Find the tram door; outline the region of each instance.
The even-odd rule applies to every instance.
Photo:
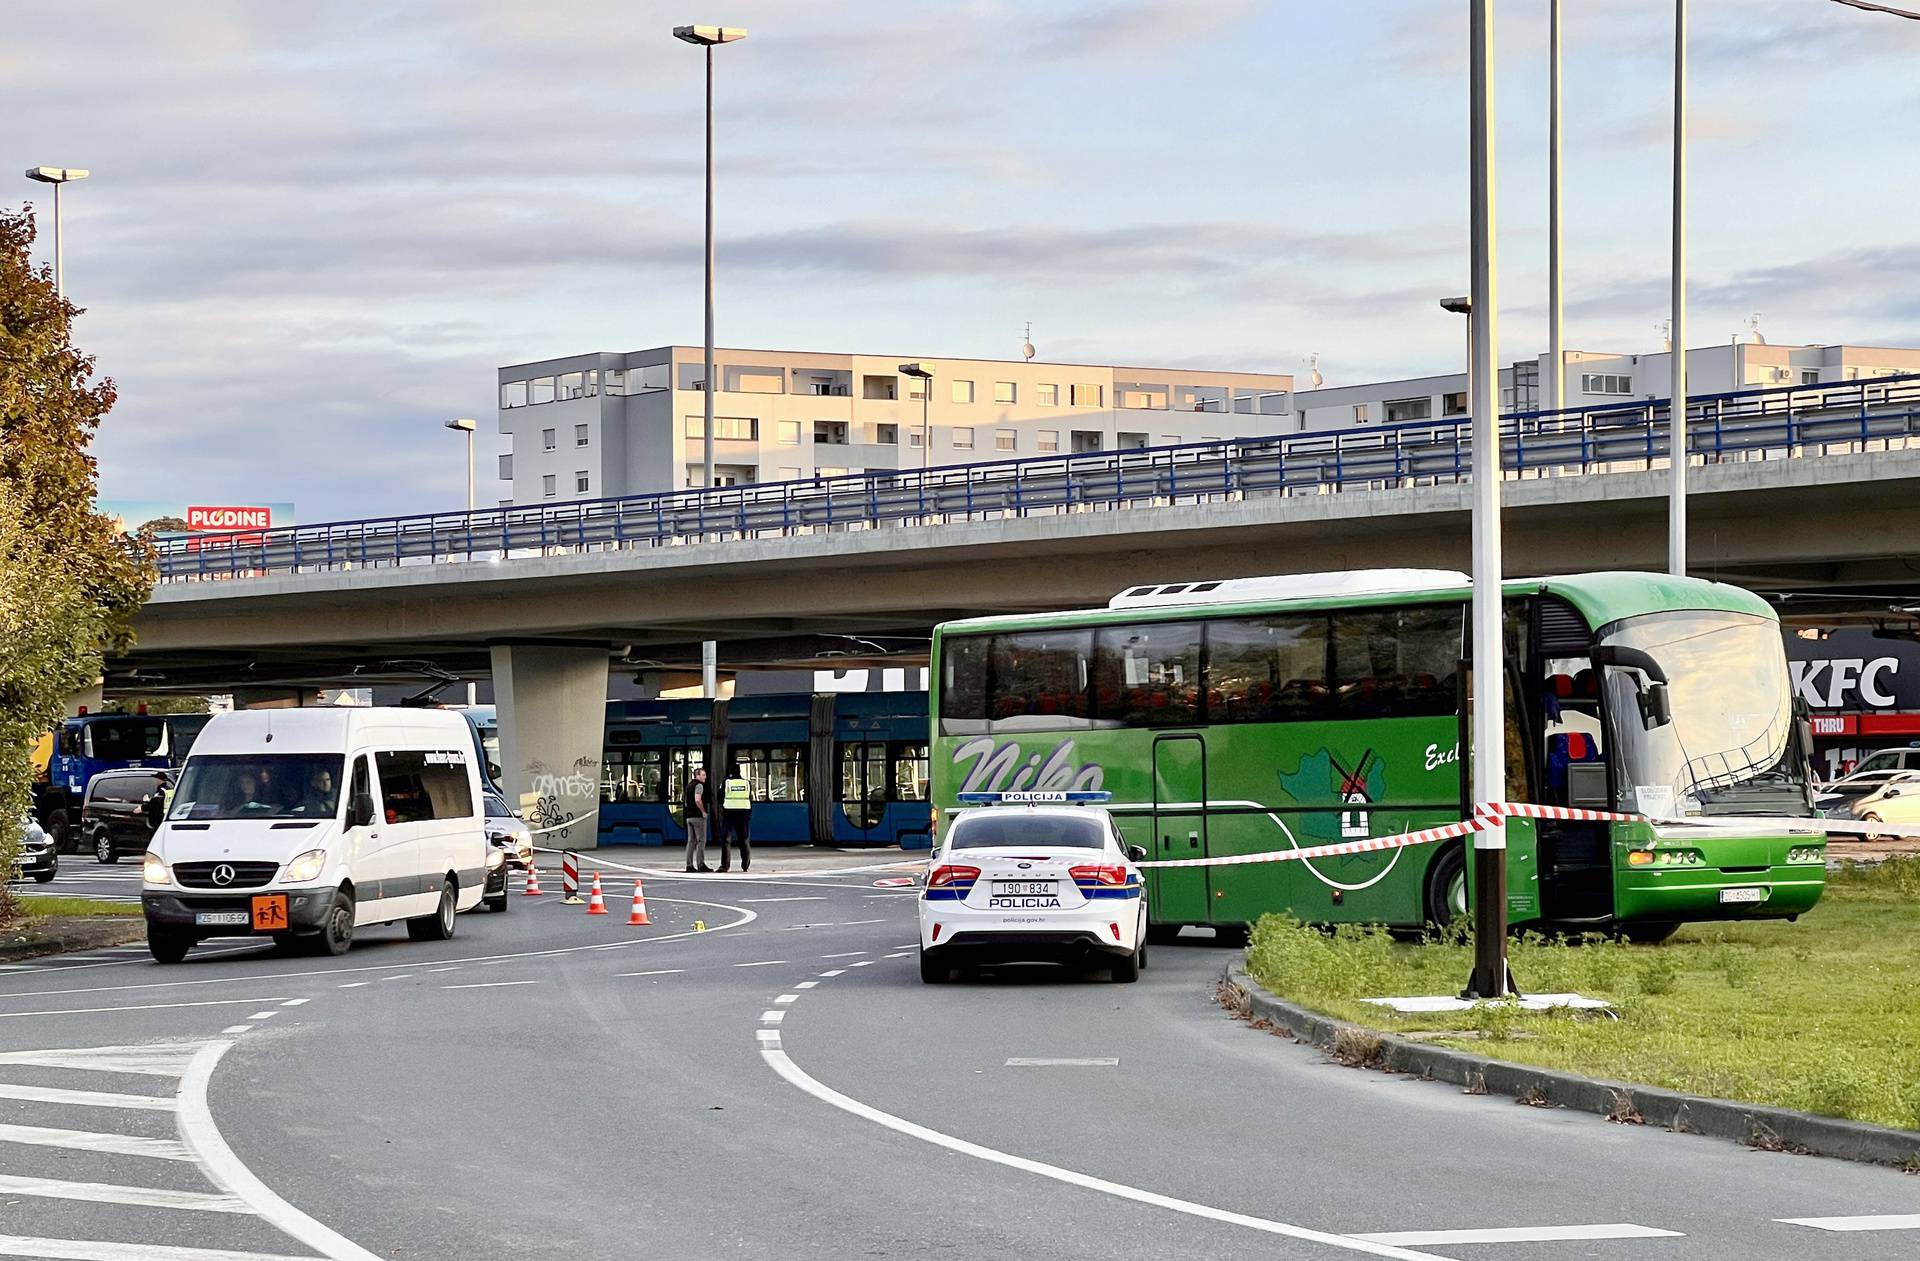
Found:
[[[884,820],[887,797],[888,767],[887,744],[883,741],[843,741],[840,746],[838,800],[839,812],[850,832],[839,839],[857,842],[874,840]]]
[[[1206,756],[1204,739],[1196,734],[1176,734],[1157,737],[1153,745],[1154,783],[1154,824],[1151,857],[1158,862],[1207,857]],[[1209,922],[1207,868],[1162,868],[1149,870],[1156,879],[1150,894],[1150,907],[1154,921],[1204,924]]]

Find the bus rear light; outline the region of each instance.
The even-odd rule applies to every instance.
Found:
[[[976,867],[957,865],[942,865],[935,868],[930,874],[927,887],[934,888],[971,883],[979,877],[980,869]]]
[[[1110,886],[1124,886],[1128,879],[1128,869],[1117,865],[1098,865],[1096,866],[1077,866],[1070,868],[1069,874],[1077,882],[1089,882],[1097,885]]]

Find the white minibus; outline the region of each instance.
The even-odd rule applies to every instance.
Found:
[[[161,963],[179,962],[197,941],[216,936],[268,936],[285,948],[309,945],[336,956],[350,948],[356,928],[404,920],[414,941],[451,938],[457,913],[480,903],[489,864],[502,856],[485,838],[482,782],[472,728],[463,714],[435,709],[331,707],[241,711],[215,716],[196,741],[144,861],[142,897],[151,954]]]

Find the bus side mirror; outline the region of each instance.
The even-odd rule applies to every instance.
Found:
[[[1639,696],[1638,701],[1644,727],[1650,730],[1672,724],[1672,710],[1666,682],[1651,682]]]
[[[350,799],[347,817],[347,825],[349,829],[371,825],[374,817],[374,802],[370,794],[356,794]]]

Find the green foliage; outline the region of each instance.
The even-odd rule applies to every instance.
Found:
[[[144,913],[140,905],[79,897],[37,897],[23,901],[26,920],[74,917],[101,918],[119,918],[140,916]]]
[[[36,233],[32,214],[0,211],[0,869],[9,869],[19,838],[18,820],[30,805],[30,748],[62,716],[66,698],[91,686],[100,675],[102,652],[129,642],[131,620],[152,587],[151,554],[144,541],[117,533],[108,519],[95,511],[96,466],[88,451],[94,432],[116,398],[111,380],[95,378],[93,359],[72,345],[69,332],[76,309],[55,294],[47,268],[33,269],[29,252]],[[0,923],[11,913],[9,899],[0,884]]]

